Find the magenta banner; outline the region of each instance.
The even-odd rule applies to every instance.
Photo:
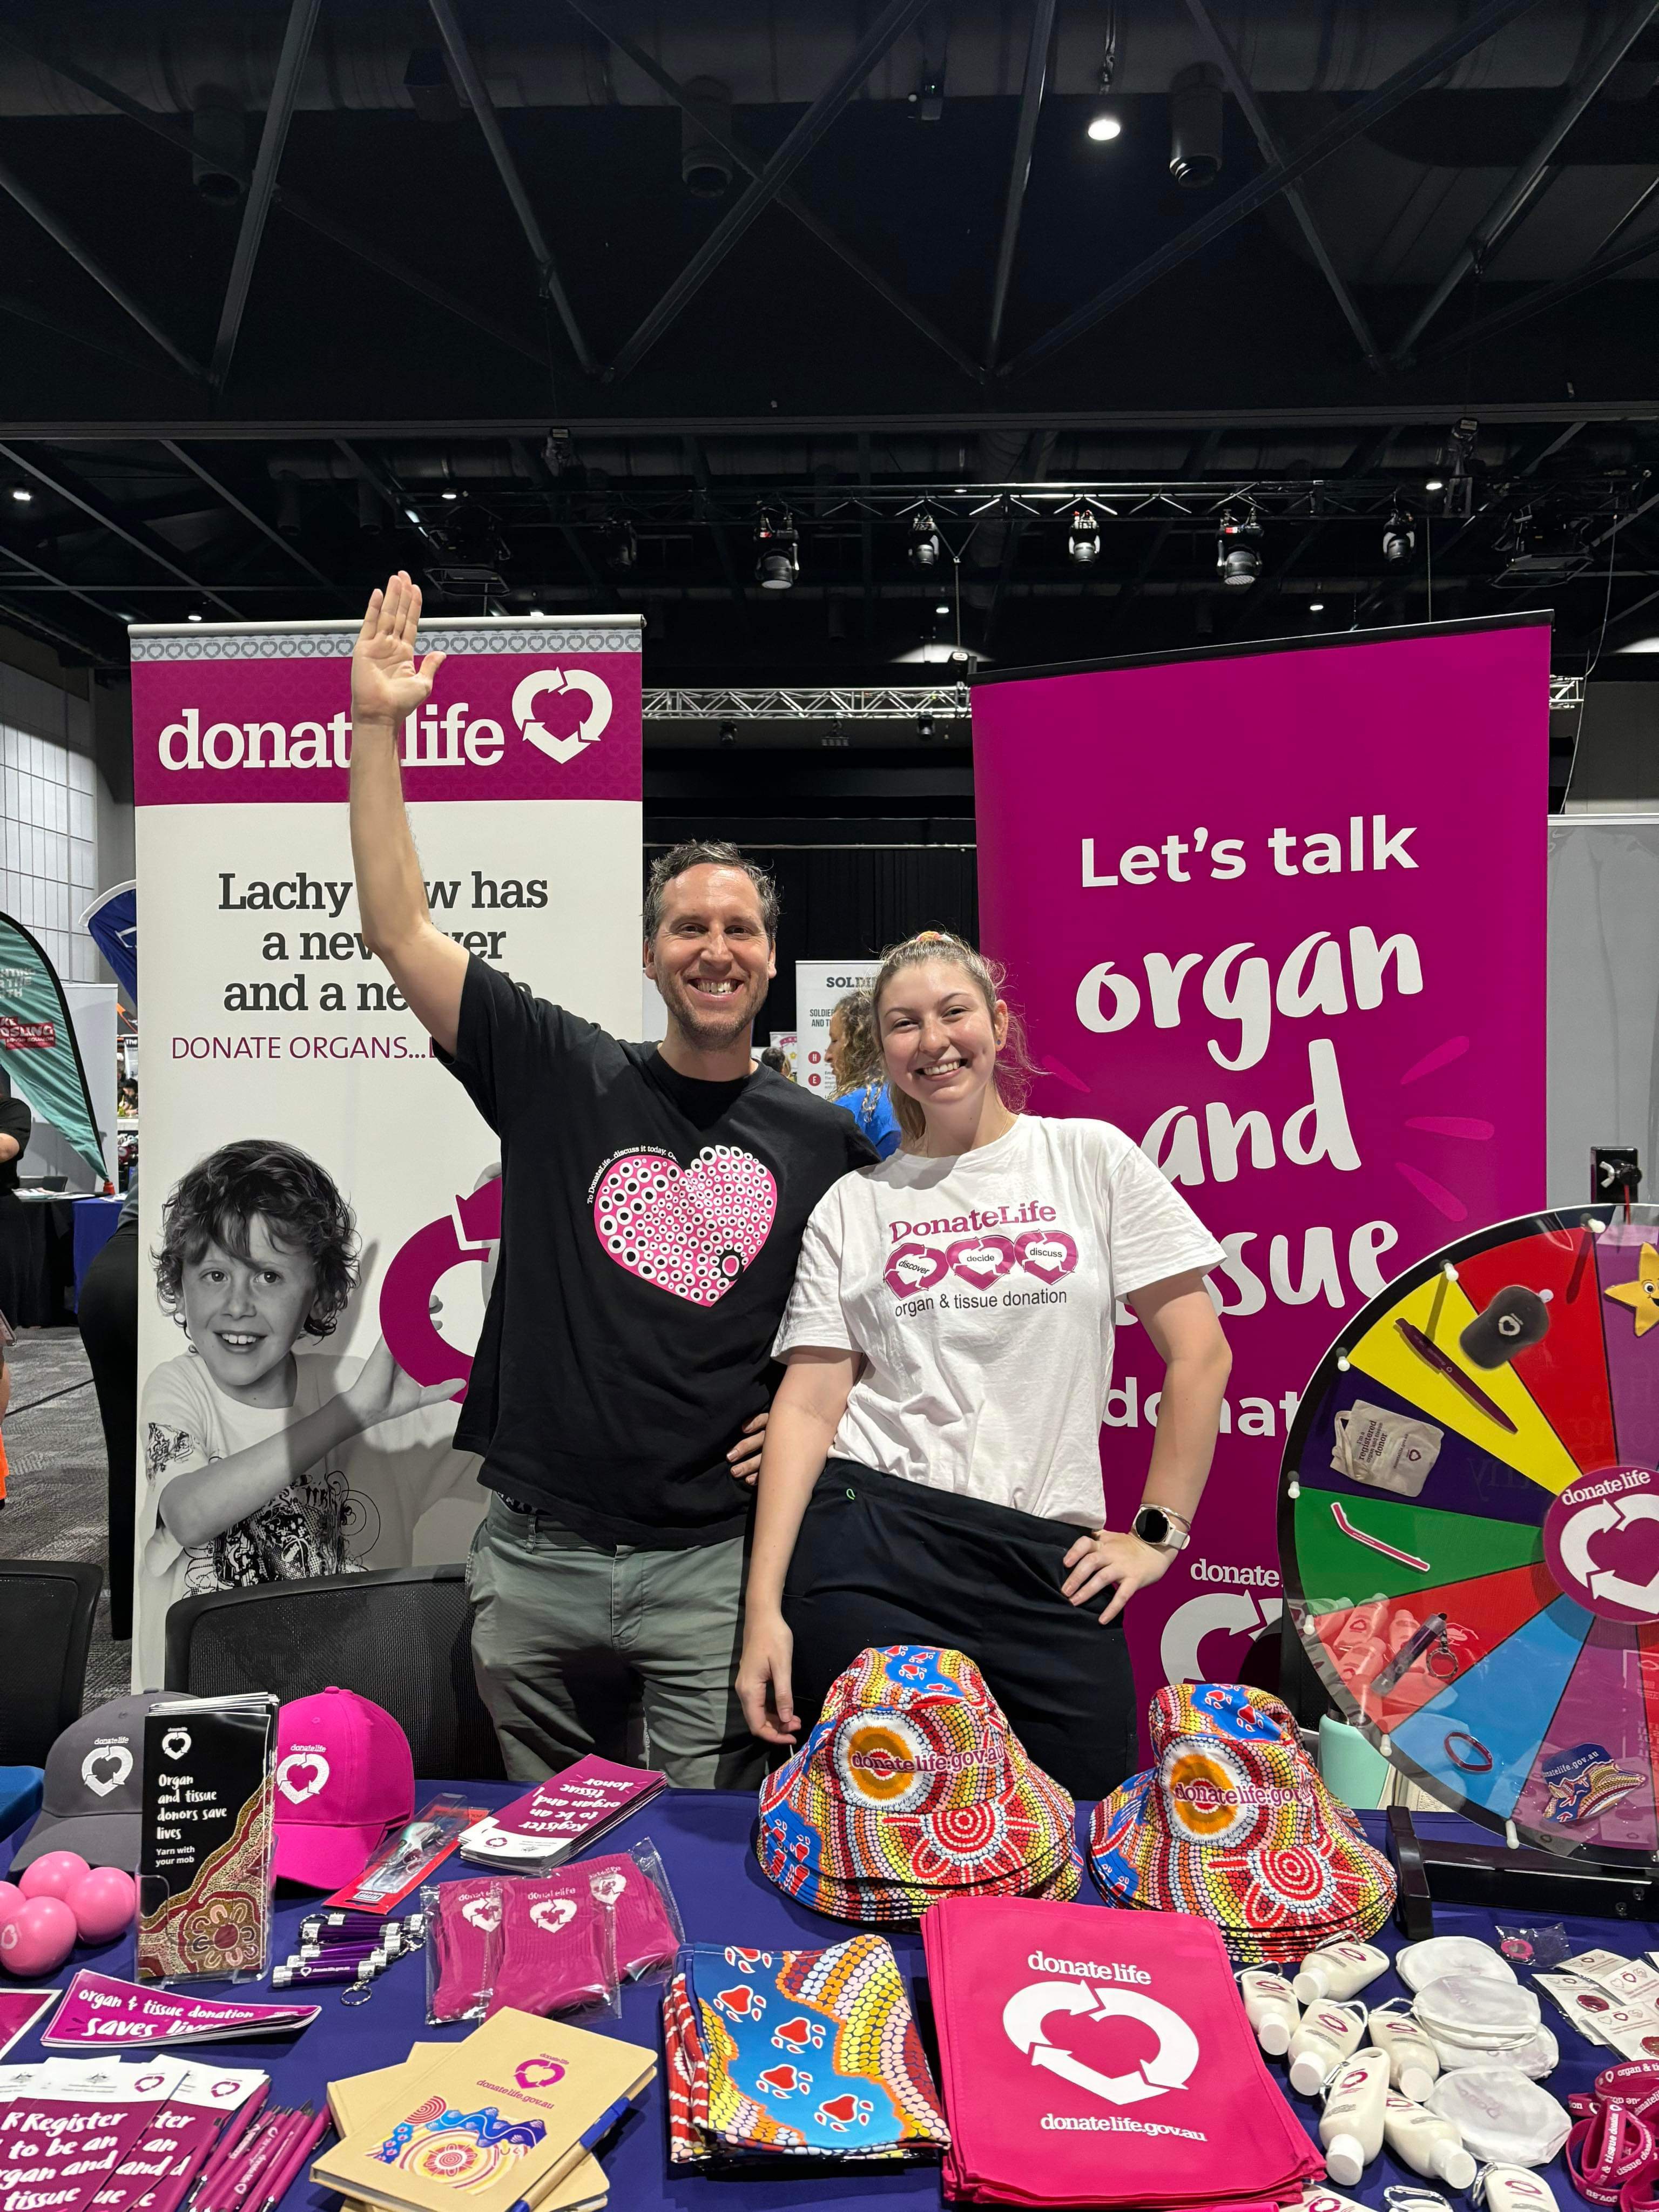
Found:
[[[1279,1615],[1273,1509],[1280,1454],[1303,1389],[1346,1316],[1404,1267],[1454,1237],[1544,1203],[1546,850],[1549,625],[1542,616],[1318,645],[980,683],[973,703],[982,938],[1027,1019],[1041,1079],[1030,1110],[1108,1119],[1143,1146],[1228,1249],[1213,1279],[1235,1359],[1214,1472],[1190,1547],[1128,1614],[1142,1703],[1164,1679],[1233,1679],[1250,1641]],[[1107,1522],[1121,1528],[1139,1498],[1156,1424],[1158,1361],[1126,1311],[1103,1450]]]

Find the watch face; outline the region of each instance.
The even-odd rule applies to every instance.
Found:
[[[1170,1524],[1166,1516],[1159,1509],[1144,1506],[1137,1514],[1134,1523],[1134,1532],[1144,1541],[1153,1546],[1160,1546],[1167,1540],[1170,1534]]]

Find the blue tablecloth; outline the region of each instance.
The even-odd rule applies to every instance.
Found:
[[[77,1302],[85,1275],[94,1259],[115,1231],[125,1201],[123,1197],[98,1195],[77,1199],[73,1205],[73,1262],[75,1292]]]
[[[664,1860],[690,1939],[769,1948],[815,1948],[836,1942],[848,1930],[787,1900],[765,1881],[750,1851],[754,1803],[744,1795],[685,1791],[667,1793],[601,1843],[600,1852],[650,1836]],[[600,2154],[611,2183],[611,2212],[763,2212],[763,2208],[844,2206],[874,2199],[902,2212],[937,2212],[942,2195],[936,2166],[888,2175],[827,2175],[795,2181],[724,2182],[669,2172],[661,2075]],[[328,2080],[402,2062],[414,2040],[459,2040],[464,2028],[429,2029],[424,2023],[424,1960],[400,1960],[376,1982],[369,2002],[348,2010],[331,1985],[318,1991],[321,2017],[293,2040],[204,2046],[227,2063],[268,2069],[276,2100],[290,2105],[320,2100]],[[1561,2044],[1561,2064],[1545,2086],[1559,2100],[1589,2083],[1614,2057],[1586,2043],[1546,2002],[1545,2014]],[[659,2050],[659,1990],[647,1984],[624,1990],[621,2022],[599,2021],[599,2029]],[[1576,1949],[1598,1945],[1638,1956],[1649,1933],[1643,1923],[1579,1917],[1568,1929]],[[915,1990],[924,2035],[931,2039],[920,1937],[914,1931],[885,1929]],[[1384,2154],[1349,2195],[1379,2208],[1386,2185],[1420,2179]],[[1476,1908],[1437,1907],[1436,1932],[1492,1938],[1492,1915]],[[298,1918],[317,1904],[314,1895],[283,1889],[277,1901],[281,1957],[295,1946]],[[77,1950],[72,1963],[130,1978],[133,1948],[130,1938],[101,1950]],[[289,2192],[281,2212],[320,2212],[337,2200],[303,2181]],[[1486,1833],[1450,1816],[1418,1816],[1422,1832],[1489,1842]],[[463,1784],[471,1802],[498,1806],[516,1793],[511,1785]],[[1273,2070],[1315,2142],[1318,2106],[1289,2092],[1281,2063]],[[1579,2203],[1559,2157],[1546,2174],[1563,2209]],[[1370,2004],[1407,1992],[1391,1972],[1364,1994]],[[42,2054],[35,2033],[14,2046],[7,2063],[20,2063]],[[270,2002],[268,1985],[228,1990],[220,1984],[214,1993]],[[1368,1832],[1380,1841],[1385,1816],[1364,1814]],[[1376,1940],[1392,1953],[1400,1941],[1391,1927]],[[1086,1879],[1083,1900],[1105,1908]],[[1079,1834],[1087,1838],[1087,1808],[1079,1808]]]

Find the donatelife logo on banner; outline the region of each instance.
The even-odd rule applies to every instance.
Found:
[[[184,1177],[241,1139],[279,1139],[292,1148],[281,1266],[256,1274],[222,1253],[183,1272],[168,1313],[149,1261],[140,1304],[140,1455],[135,1585],[134,1686],[161,1686],[165,1612],[174,1600],[216,1587],[462,1556],[482,1505],[474,1460],[453,1449],[453,1403],[405,1408],[421,1387],[466,1376],[499,1233],[499,1146],[362,939],[349,837],[349,658],[357,623],[133,629],[134,743],[144,1055],[142,1239],[147,1255],[161,1248],[163,1202]],[[403,733],[404,784],[434,922],[489,964],[622,1034],[633,1034],[639,1011],[641,637],[636,617],[586,621],[456,620],[423,626],[420,649],[447,652],[431,702]],[[348,1206],[356,1215],[355,1288],[331,1334],[320,1341],[302,1328],[319,1279],[341,1279]],[[272,1488],[257,1449],[309,1414],[318,1449]],[[216,1180],[234,1205],[235,1154],[219,1162]],[[211,1170],[190,1187],[212,1200]]]
[[[985,947],[1005,963],[1040,1066],[1030,1110],[1108,1119],[1142,1145],[1228,1250],[1212,1280],[1235,1358],[1215,1464],[1190,1545],[1128,1609],[1142,1698],[1164,1679],[1234,1678],[1249,1642],[1281,1612],[1273,1508],[1281,1451],[1301,1392],[1343,1320],[1392,1276],[1455,1235],[1544,1202],[1546,844],[1549,624],[1534,617],[1358,641],[980,683],[973,695],[981,903]],[[1115,1378],[1102,1444],[1109,1525],[1123,1528],[1140,1494],[1157,1418],[1158,1360],[1132,1315],[1120,1310]],[[1043,1310],[1011,1307],[1010,1327],[1040,1328]],[[1356,1596],[1370,1587],[1357,1555]]]

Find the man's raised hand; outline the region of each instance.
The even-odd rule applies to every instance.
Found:
[[[406,572],[399,571],[373,593],[353,652],[351,671],[352,720],[355,726],[363,722],[385,721],[398,726],[426,703],[445,654],[429,652],[416,666],[415,651],[422,596]]]

